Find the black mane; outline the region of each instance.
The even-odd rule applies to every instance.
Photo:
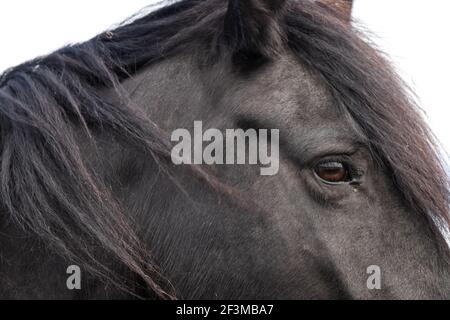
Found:
[[[108,188],[83,159],[76,136],[76,126],[83,126],[86,137],[92,137],[91,130],[100,126],[124,136],[140,145],[159,160],[167,154],[169,148],[165,139],[150,120],[131,107],[121,82],[146,66],[182,52],[197,52],[203,63],[214,63],[231,51],[234,43],[223,27],[228,2],[220,0],[184,0],[168,6],[130,23],[101,34],[87,42],[67,47],[7,71],[0,79],[1,171],[1,204],[17,224],[37,234],[62,254],[89,267],[92,273],[106,278],[125,290],[132,291],[133,285],[111,270],[112,263],[116,262],[141,279],[161,297],[173,297],[162,278],[151,264],[147,253]],[[389,172],[408,206],[432,218],[438,217],[448,223],[449,194],[448,179],[442,167],[433,137],[406,87],[380,53],[366,43],[356,31],[334,11],[308,0],[288,1],[278,20],[283,37],[283,45],[293,51],[303,63],[318,72],[334,97],[337,106],[350,113],[366,136],[367,142],[379,164]],[[98,88],[113,88],[120,104],[110,102],[98,95]],[[98,258],[93,247],[104,248],[105,260]],[[277,48],[273,48],[273,55],[265,58],[276,59]]]

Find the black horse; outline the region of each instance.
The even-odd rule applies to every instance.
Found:
[[[100,35],[87,42],[67,47],[9,70],[0,78],[1,178],[0,253],[0,298],[17,299],[173,298],[182,299],[309,299],[450,298],[450,272],[447,248],[439,229],[449,224],[449,186],[431,134],[407,89],[380,53],[369,45],[351,24],[344,12],[318,1],[240,0],[182,0]],[[171,160],[171,132],[179,128],[192,128],[194,121],[202,121],[204,128],[279,129],[279,173],[263,177],[256,166],[174,165]],[[73,264],[81,268],[81,290],[68,290],[66,269]],[[379,285],[371,286],[370,271],[378,271]]]

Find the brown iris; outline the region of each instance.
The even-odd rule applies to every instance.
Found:
[[[351,175],[348,166],[343,163],[339,162],[325,162],[318,164],[315,168],[315,172],[319,178],[326,182],[333,183],[340,183],[347,182],[351,180]]]

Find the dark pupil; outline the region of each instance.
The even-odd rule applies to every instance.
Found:
[[[335,183],[340,182],[345,182],[349,180],[349,172],[346,167],[343,163],[335,162],[331,162],[327,163],[319,164],[316,169],[316,174],[322,179],[326,181]]]

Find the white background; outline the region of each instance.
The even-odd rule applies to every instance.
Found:
[[[431,126],[447,151],[450,151],[450,118],[448,77],[450,73],[450,20],[448,16],[450,9],[450,0],[355,0],[354,16],[377,35],[375,39],[382,49],[390,55],[401,73],[416,91]],[[0,72],[7,68],[56,49],[66,44],[86,40],[129,17],[142,8],[160,1],[152,0],[132,0],[122,1],[100,0],[85,1],[53,0],[2,0],[0,4]]]

